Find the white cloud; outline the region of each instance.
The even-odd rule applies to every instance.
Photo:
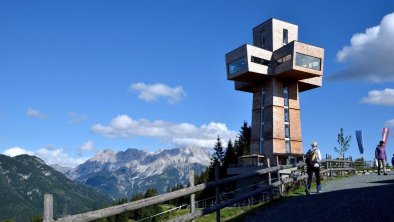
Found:
[[[41,119],[47,119],[48,117],[48,116],[44,114],[39,111],[32,108],[28,108],[26,112],[26,115],[30,117],[33,117]]]
[[[392,120],[387,120],[384,124],[385,127],[394,128],[394,119],[390,119]]]
[[[394,89],[387,88],[383,90],[374,90],[369,92],[367,97],[362,98],[361,102],[364,103],[375,105],[381,105],[390,106],[394,106]]]
[[[46,148],[41,148],[35,151],[34,155],[42,159],[49,165],[58,164],[62,166],[74,167],[84,162],[89,158],[77,158],[71,157],[61,148],[45,147]]]
[[[92,141],[88,141],[86,142],[80,147],[80,151],[89,151],[93,150],[93,143]]]
[[[35,151],[28,150],[18,147],[13,147],[4,151],[4,154],[12,157],[23,154],[27,154],[32,156],[36,156],[45,161],[45,163],[49,165],[58,164],[62,166],[73,167],[74,167],[86,161],[89,158],[75,158],[71,157],[60,148],[57,148],[51,145],[48,146],[43,148],[41,148]]]
[[[352,80],[354,79],[371,81],[376,82],[394,81],[394,64],[393,60],[394,56],[394,12],[385,16],[384,17],[379,25],[374,27],[369,28],[363,33],[356,33],[351,39],[350,46],[344,46],[337,54],[337,61],[341,62],[345,62],[349,65],[346,69],[329,77],[332,79],[343,79]]]
[[[72,124],[77,124],[87,119],[87,116],[84,114],[79,114],[75,112],[71,111],[69,113],[68,111],[69,118],[70,120],[68,121]]]
[[[158,83],[151,85],[143,83],[135,83],[137,84],[132,84],[129,89],[129,91],[138,91],[139,93],[138,98],[139,98],[147,102],[150,102],[155,101],[159,99],[159,97],[166,97],[168,102],[172,104],[173,103],[179,102],[186,94],[184,91],[182,86],[177,86],[173,88],[161,83]]]
[[[222,141],[232,140],[236,138],[237,132],[229,130],[225,124],[213,122],[197,127],[189,123],[182,123],[176,124],[160,120],[152,121],[144,119],[135,120],[126,115],[120,115],[111,120],[108,126],[104,126],[100,124],[93,125],[91,129],[93,132],[108,137],[118,137],[129,138],[141,136],[142,137],[151,137],[178,145],[195,145],[205,147],[213,147],[218,135],[221,137]]]
[[[33,155],[33,152],[31,151],[29,151],[19,147],[14,147],[10,148],[4,151],[4,154],[9,156],[12,157],[19,155],[25,154],[32,155]]]

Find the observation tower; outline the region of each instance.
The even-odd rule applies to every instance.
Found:
[[[268,157],[272,163],[282,163],[290,160],[302,158],[303,153],[300,117],[300,110],[299,93],[322,86],[322,79],[324,59],[324,49],[298,41],[298,26],[287,22],[272,18],[253,28],[253,45],[245,44],[226,54],[227,79],[234,82],[235,90],[253,93],[251,131],[251,141],[249,155],[242,157],[239,164],[260,166]]]

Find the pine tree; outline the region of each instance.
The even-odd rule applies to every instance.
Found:
[[[226,150],[224,153],[222,143],[218,135],[217,141],[214,146],[214,153],[212,154],[210,166],[203,172],[199,176],[195,176],[195,183],[198,184],[204,183],[215,180],[215,166],[218,165],[219,167],[219,174],[220,178],[225,178],[227,175],[227,169],[230,164],[237,164],[239,155],[240,156],[249,154],[250,141],[251,129],[248,125],[245,120],[238,135],[238,140],[234,140],[234,144],[230,141],[228,141]],[[202,199],[212,197],[214,194],[214,189],[209,189],[197,194],[197,198]]]
[[[251,127],[249,126],[248,125],[247,121],[244,121],[240,131],[239,130],[238,140],[236,140],[234,145],[237,157],[250,154],[249,153],[250,145],[251,131]]]
[[[233,145],[231,140],[229,140],[227,144],[227,148],[225,154],[223,164],[223,166],[227,168],[232,164],[236,164],[237,162],[237,158],[235,148]]]
[[[151,188],[147,190],[146,191],[144,197],[145,198],[147,198],[155,196],[158,194],[157,190],[155,188]]]
[[[223,164],[224,158],[224,152],[221,140],[219,136],[218,135],[216,144],[214,146],[214,153],[213,153],[211,161],[212,161],[211,164],[213,167],[216,166],[221,166]]]
[[[159,205],[154,205],[144,208],[143,209],[142,214],[142,218],[146,218],[154,215],[160,213],[160,209]],[[146,190],[144,197],[145,198],[147,198],[155,196],[159,193],[157,191],[155,188],[151,188],[151,189]],[[157,219],[158,218],[154,217],[149,220],[151,221],[157,221]]]
[[[220,170],[220,174],[221,178],[224,178],[230,176],[228,175],[227,174],[227,169],[233,164],[237,164],[238,160],[235,149],[231,140],[229,140],[227,144],[227,146],[224,159],[223,164]],[[227,184],[221,188],[224,192],[228,192],[235,189],[235,184],[233,183],[229,183],[231,184]]]
[[[130,213],[130,218],[136,220],[138,220],[142,218],[143,213],[143,209],[139,209],[135,210],[131,212]],[[132,197],[130,201],[135,201],[139,200],[144,199],[144,194],[140,193],[135,193]]]

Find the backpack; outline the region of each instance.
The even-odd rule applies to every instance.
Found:
[[[305,162],[308,167],[313,167],[316,162],[317,164],[317,160],[315,152],[313,150],[309,149],[305,155]]]

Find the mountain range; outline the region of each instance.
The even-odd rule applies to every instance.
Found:
[[[187,185],[189,180],[189,170],[194,170],[197,176],[210,165],[210,150],[198,147],[184,147],[158,151],[153,153],[135,149],[128,149],[124,151],[115,152],[110,150],[104,150],[99,152],[92,158],[74,168],[65,167],[57,165],[51,166],[46,165],[44,161],[35,156],[23,155],[12,157],[0,154],[0,221],[7,219],[13,219],[17,221],[29,221],[34,215],[42,215],[44,194],[49,193],[53,194],[54,200],[54,218],[92,210],[107,206],[111,201],[126,197],[130,199],[135,193],[143,193],[147,190],[153,188],[160,193],[168,192],[173,187],[180,184]]]
[[[16,221],[29,221],[34,215],[42,215],[43,207],[44,194],[49,193],[53,194],[54,200],[54,216],[58,217],[69,214],[74,214],[99,208],[108,205],[110,201],[107,197],[88,187],[80,183],[71,180],[61,173],[49,166],[42,160],[34,156],[24,155],[20,155],[15,157],[11,157],[0,154],[0,221],[7,219],[13,219]]]
[[[117,199],[126,197],[130,199],[135,193],[144,193],[147,189],[154,188],[160,193],[168,192],[174,186],[178,184],[187,185],[189,180],[189,170],[194,170],[195,174],[199,174],[209,166],[211,157],[209,149],[198,147],[184,147],[182,148],[175,148],[167,150],[162,150],[152,153],[136,149],[128,149],[124,151],[115,152],[110,150],[104,150],[82,164],[70,170],[63,168],[56,167],[60,171],[64,172],[66,176],[73,180],[80,182],[95,189],[113,199]]]

